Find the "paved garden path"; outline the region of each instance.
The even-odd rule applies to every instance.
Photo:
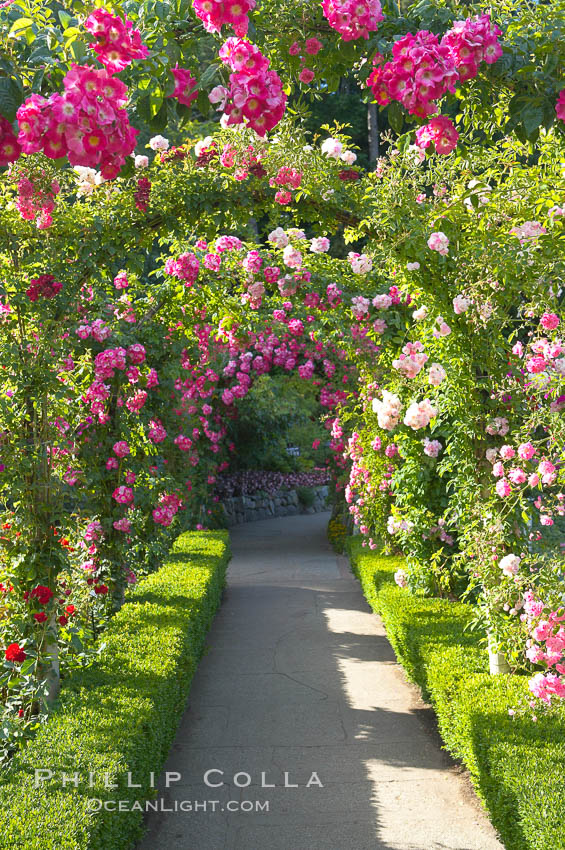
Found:
[[[233,552],[225,600],[208,638],[208,649],[194,679],[189,704],[166,768],[182,776],[166,790],[163,776],[160,795],[171,809],[183,801],[198,802],[200,811],[151,814],[148,818],[149,833],[138,850],[447,850],[494,850],[501,847],[467,780],[442,751],[416,690],[406,682],[378,619],[371,612],[344,559],[334,556],[325,537],[328,514],[254,522],[232,530]],[[266,802],[270,811],[240,811]],[[203,777],[209,770],[208,781],[223,786],[207,787]]]

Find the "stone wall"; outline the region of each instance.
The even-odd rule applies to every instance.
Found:
[[[328,504],[329,489],[327,485],[312,488],[314,499],[312,506],[308,507],[301,503],[296,490],[280,491],[271,496],[263,493],[225,499],[223,505],[225,512],[227,525],[231,526],[247,522],[275,517],[279,517],[302,514],[312,514],[329,509]]]

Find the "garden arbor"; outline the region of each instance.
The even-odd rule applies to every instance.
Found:
[[[98,7],[6,4],[0,12],[4,49],[0,82],[2,200],[0,209],[2,358],[5,386],[0,405],[4,522],[5,674],[13,734],[34,716],[58,647],[66,660],[85,657],[91,637],[121,603],[135,563],[151,564],[185,521],[201,523],[200,506],[213,501],[216,476],[230,463],[225,424],[257,376],[281,369],[317,383],[328,420],[338,482],[369,547],[393,534],[411,560],[411,574],[398,577],[416,590],[454,595],[470,588],[487,627],[515,664],[546,663],[534,686],[537,697],[562,692],[560,662],[533,633],[541,616],[551,615],[557,631],[560,555],[552,535],[564,512],[562,490],[564,345],[561,338],[563,255],[563,87],[559,74],[559,2],[549,10],[505,2],[492,20],[480,9],[424,2],[401,10],[393,3],[199,3],[179,2]],[[325,99],[353,69],[366,97],[387,111],[386,154],[368,174],[359,166],[345,126],[326,126],[315,137],[305,132],[308,96]]]

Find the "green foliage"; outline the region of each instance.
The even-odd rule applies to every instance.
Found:
[[[0,786],[0,848],[17,847],[27,850],[117,850],[130,848],[143,832],[141,812],[119,813],[89,810],[90,800],[114,800],[143,801],[151,796],[150,773],[160,774],[185,705],[188,690],[202,651],[205,636],[220,600],[229,551],[226,532],[186,533],[177,540],[164,566],[135,588],[104,634],[105,648],[97,665],[70,677],[63,687],[60,705],[32,742],[14,759]],[[53,770],[53,777],[35,789],[35,769]],[[80,775],[80,787],[62,782],[62,772]],[[128,770],[141,788],[126,788]],[[107,785],[118,784],[118,790],[106,789],[104,774],[108,777]],[[93,787],[88,787],[90,771],[93,775]]]
[[[472,780],[506,846],[515,850],[545,850],[563,846],[562,810],[565,804],[565,790],[561,779],[565,762],[565,709],[561,706],[533,721],[529,715],[509,717],[508,710],[527,696],[527,678],[519,675],[491,676],[487,668],[487,654],[477,633],[468,629],[473,615],[471,606],[446,600],[417,598],[394,584],[393,573],[403,565],[403,559],[379,555],[362,549],[359,538],[349,538],[349,548],[353,569],[372,608],[382,616],[389,640],[409,677],[418,684],[434,706],[442,736],[451,753],[462,760],[470,772]]]
[[[323,447],[327,439],[327,432],[320,423],[321,408],[316,387],[294,375],[262,375],[254,384],[250,392],[238,405],[238,415],[229,425],[229,437],[239,448],[232,464],[233,469],[250,469],[282,472],[303,471],[322,465],[328,454]],[[300,448],[300,455],[295,457],[286,453],[287,446]],[[320,448],[314,451],[312,444],[316,439],[321,440]]]
[[[350,136],[355,150],[359,149],[357,164],[365,168],[369,166],[369,158],[367,128],[367,105],[360,97],[361,93],[355,81],[345,77],[338,92],[332,92],[325,94],[321,94],[320,99],[313,102],[310,108],[305,124],[306,129],[314,135],[319,133],[319,128],[324,124],[332,124],[334,121],[341,125],[345,125]],[[385,121],[381,120],[380,128],[381,132],[389,128]]]
[[[298,496],[299,501],[304,508],[309,508],[313,506],[315,499],[315,492],[312,488],[299,486],[296,491]]]

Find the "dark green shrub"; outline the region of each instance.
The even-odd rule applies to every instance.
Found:
[[[299,486],[296,490],[299,501],[301,505],[305,508],[309,508],[313,506],[315,501],[315,491],[311,488]]]

